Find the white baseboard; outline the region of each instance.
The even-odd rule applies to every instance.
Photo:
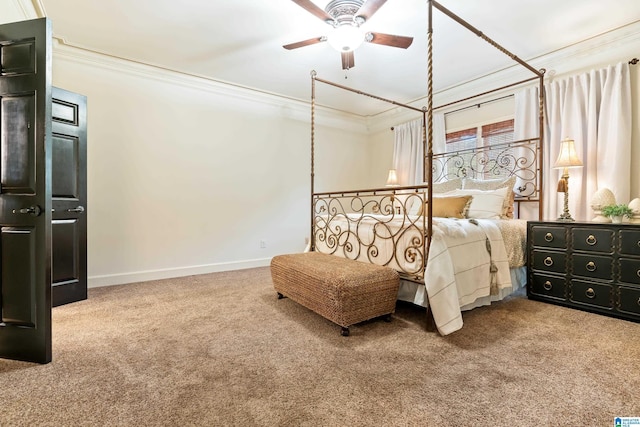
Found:
[[[271,258],[260,259],[202,265],[185,267],[124,273],[88,277],[88,287],[90,288],[115,285],[119,285],[140,282],[202,274],[269,266]]]

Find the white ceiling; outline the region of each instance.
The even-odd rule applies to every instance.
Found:
[[[414,37],[414,42],[407,50],[366,43],[355,51],[355,67],[347,72],[341,69],[340,54],[324,43],[286,51],[281,45],[327,34],[329,26],[289,0],[34,0],[34,5],[52,19],[54,36],[63,40],[66,44],[117,57],[305,101],[310,97],[310,70],[316,70],[319,77],[405,103],[421,98],[426,94],[427,0],[388,0],[364,26],[366,30]],[[519,57],[528,61],[640,20],[640,0],[439,0],[442,5],[454,12]],[[436,91],[512,66],[513,61],[436,10],[434,16],[434,87]],[[326,96],[318,102],[340,109],[357,108],[347,99]],[[360,114],[372,114],[383,107],[366,106]],[[329,0],[313,0],[323,9]]]

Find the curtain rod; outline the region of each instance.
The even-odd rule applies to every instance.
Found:
[[[627,63],[631,65],[636,65],[640,60],[637,58],[633,58]]]
[[[482,102],[474,104],[454,110],[443,113],[446,115],[457,112],[476,107],[476,108],[480,108],[480,106],[489,103],[495,102],[500,100],[510,98],[515,96],[512,94],[508,95],[489,100]]]
[[[476,108],[480,108],[480,106],[489,103],[495,102],[500,100],[509,98],[514,97],[514,94],[509,94],[511,95],[507,95],[489,100],[464,107],[455,110],[449,111],[444,113],[445,116],[449,114],[457,112],[476,107]],[[392,132],[394,129],[393,125],[390,129]]]

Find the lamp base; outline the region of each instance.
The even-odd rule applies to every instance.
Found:
[[[570,222],[574,222],[575,220],[576,219],[572,218],[569,212],[565,212],[559,216],[557,220],[557,221]]]
[[[568,203],[568,192],[569,188],[568,181],[569,177],[568,173],[568,169],[565,167],[563,175],[558,185],[558,190],[564,193],[564,206],[563,213],[559,215],[558,221],[569,222],[573,222],[575,221],[571,216],[569,212]]]

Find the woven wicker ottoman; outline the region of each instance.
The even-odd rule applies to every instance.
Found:
[[[389,321],[395,308],[399,284],[399,277],[396,271],[388,267],[374,265],[316,252],[274,256],[270,266],[273,284],[279,298],[287,297],[342,327],[341,333],[345,336],[349,336],[349,326],[376,317],[385,316],[385,320]]]

